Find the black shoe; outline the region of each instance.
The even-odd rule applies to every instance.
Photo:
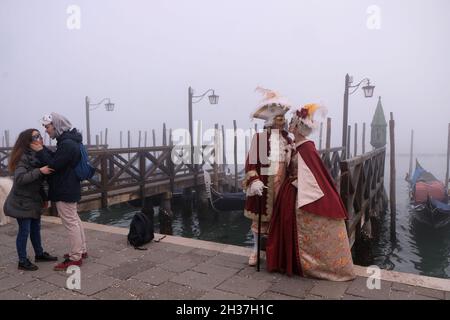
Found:
[[[18,263],[18,269],[21,270],[30,271],[34,271],[38,270],[38,267],[32,263],[27,259],[26,260],[26,261]]]
[[[43,252],[43,254],[39,256],[35,256],[35,262],[46,262],[57,261],[58,259],[57,257],[53,256],[52,256],[48,253],[47,252]]]

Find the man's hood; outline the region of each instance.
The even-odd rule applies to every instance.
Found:
[[[72,129],[72,126],[69,120],[63,116],[57,113],[53,112],[51,114],[52,123],[55,129],[56,133],[56,137],[60,137],[63,133]]]

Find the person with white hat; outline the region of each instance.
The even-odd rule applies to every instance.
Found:
[[[332,178],[323,163],[312,141],[307,138],[317,126],[313,116],[317,110],[325,108],[317,104],[309,104],[295,112],[289,126],[289,131],[295,135],[295,141],[287,170],[287,176],[280,190],[275,204],[266,247],[266,267],[269,272],[277,271],[289,275],[297,274],[301,276],[317,278],[335,281],[347,281],[355,278],[352,259],[345,222],[347,215],[346,209],[335,186]]]
[[[276,92],[258,87],[256,90],[263,94],[264,97],[256,111],[251,114],[252,118],[264,120],[264,131],[256,134],[253,136],[249,152],[246,159],[245,172],[245,177],[243,183],[243,187],[247,195],[244,212],[245,216],[252,220],[251,230],[254,238],[254,247],[248,262],[250,266],[256,266],[258,257],[258,241],[261,235],[267,234],[268,230],[268,224],[271,218],[273,205],[280,187],[285,175],[285,147],[291,143],[288,133],[285,129],[286,121],[284,115],[290,109],[290,104],[285,100]]]
[[[49,177],[49,200],[55,204],[63,225],[67,231],[70,247],[70,251],[64,255],[64,261],[58,264],[54,268],[55,271],[62,271],[71,266],[81,266],[83,258],[87,258],[86,240],[83,227],[77,211],[77,203],[81,198],[81,186],[80,181],[75,172],[75,168],[81,159],[80,145],[82,142],[82,134],[75,128],[73,128],[69,120],[58,113],[53,112],[49,115],[44,116],[41,122],[50,138],[57,140],[57,147],[55,152],[37,144],[32,144],[32,148],[36,153],[38,159],[43,163],[54,169],[54,173]]]

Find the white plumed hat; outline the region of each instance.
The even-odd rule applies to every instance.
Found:
[[[305,137],[311,134],[313,130],[317,128],[317,123],[314,119],[314,115],[316,111],[320,111],[321,117],[325,117],[328,111],[324,105],[315,103],[310,103],[299,109],[293,112],[292,125],[294,125],[299,131]]]
[[[287,100],[280,96],[277,92],[267,89],[258,86],[255,90],[263,94],[263,98],[260,102],[257,108],[250,116],[251,118],[265,120],[265,126],[271,126],[272,122],[275,117],[280,115],[284,115],[288,112],[291,107],[291,105]]]

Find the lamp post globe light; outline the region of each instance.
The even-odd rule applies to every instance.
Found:
[[[115,111],[114,110],[115,104],[111,102],[110,98],[105,98],[103,99],[99,102],[94,104],[89,102],[91,101],[90,100],[88,96],[85,97],[86,118],[86,129],[87,145],[89,146],[91,145],[90,128],[90,111],[97,109],[102,103],[106,101],[105,106],[105,110],[109,112]]]
[[[352,77],[347,74],[345,78],[344,106],[343,111],[343,121],[342,142],[342,146],[345,148],[343,154],[343,159],[347,158],[348,150],[347,142],[348,112],[348,104],[349,96],[358,90],[358,89],[364,81],[366,85],[362,87],[364,94],[365,98],[371,98],[374,92],[375,86],[371,85],[369,79],[365,78],[356,85],[352,85],[353,81],[353,77]],[[350,92],[350,89],[354,89],[354,90]]]
[[[193,103],[197,103],[201,101],[207,94],[211,92],[212,93],[208,96],[210,104],[213,105],[218,104],[219,96],[215,94],[214,90],[213,89],[209,89],[202,94],[200,95],[194,95],[194,91],[190,86],[188,89],[188,102],[189,124],[190,143],[191,149],[191,164],[195,169],[196,167],[194,164],[194,155],[193,132],[193,118],[192,107]],[[194,99],[198,99],[196,100],[194,102]]]

